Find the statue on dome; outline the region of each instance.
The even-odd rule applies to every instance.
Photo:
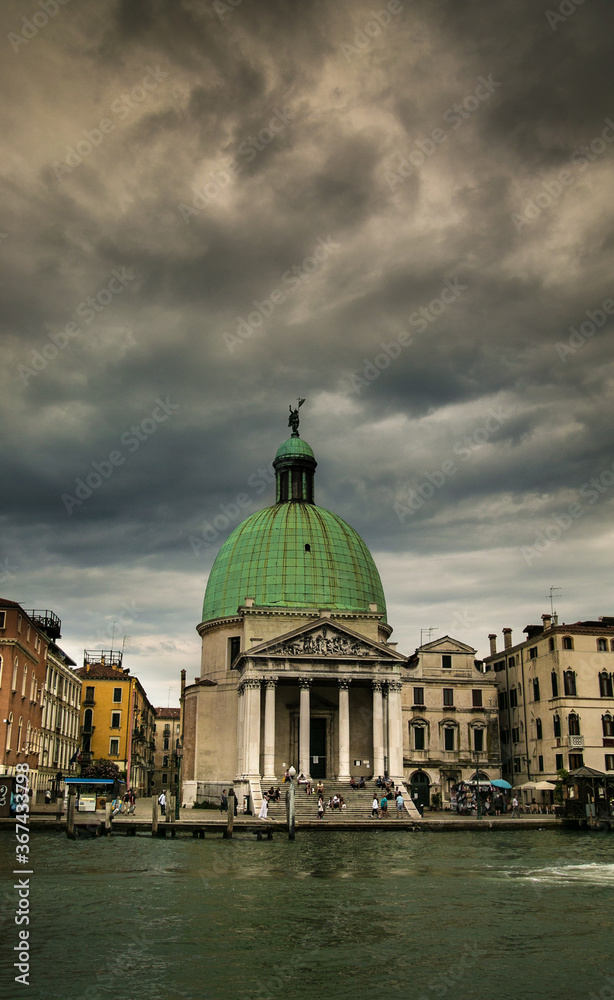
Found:
[[[292,430],[292,437],[299,437],[298,426],[299,428],[299,408],[306,400],[299,398],[297,408],[293,409],[290,403],[289,409],[290,413],[288,421],[288,425]]]

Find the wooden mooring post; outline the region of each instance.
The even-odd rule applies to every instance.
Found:
[[[104,824],[105,834],[108,835],[111,833],[112,827],[111,815],[112,809],[112,803],[108,801],[105,805],[105,817]]]
[[[231,839],[233,835],[234,814],[235,798],[235,791],[233,786],[230,786],[228,794],[228,798],[227,827],[223,835],[225,839]]]
[[[75,817],[76,795],[75,789],[71,786],[69,790],[67,808],[67,824],[66,831],[68,839],[75,839]]]
[[[154,794],[152,797],[152,836],[156,836],[158,829],[158,797]]]

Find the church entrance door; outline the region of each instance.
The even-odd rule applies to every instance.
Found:
[[[310,773],[312,778],[319,779],[327,778],[326,770],[327,732],[327,719],[320,717],[312,717],[310,720]]]

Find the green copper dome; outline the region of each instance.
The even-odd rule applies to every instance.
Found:
[[[276,454],[276,459],[284,458],[305,457],[315,459],[313,451],[308,443],[303,439],[299,437],[291,437],[281,444]]]
[[[222,546],[210,573],[203,605],[203,621],[234,615],[247,597],[253,597],[255,606],[324,609],[369,613],[369,604],[376,604],[378,613],[386,615],[385,599],[379,574],[369,551],[357,532],[337,515],[306,501],[290,499],[256,512],[234,530]],[[289,445],[306,445],[300,439],[294,438],[283,444],[278,454]],[[313,455],[307,444],[308,453],[302,450],[301,456]]]

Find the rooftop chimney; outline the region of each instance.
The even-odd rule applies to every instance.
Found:
[[[490,649],[490,655],[496,655],[496,641],[497,637],[496,634],[489,634],[488,639],[489,637]]]
[[[544,632],[545,631],[550,628],[552,623],[552,614],[542,614],[541,618],[542,618]]]
[[[512,628],[503,628],[504,644],[504,648],[507,649],[511,648],[513,644],[512,639]]]

